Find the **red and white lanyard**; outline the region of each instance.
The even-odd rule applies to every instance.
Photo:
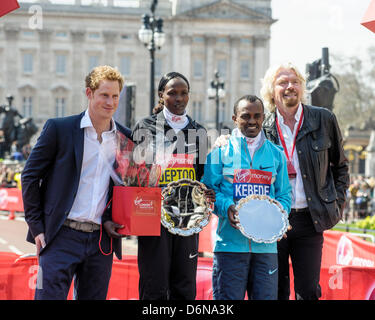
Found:
[[[288,161],[292,162],[293,155],[296,143],[296,139],[299,131],[301,127],[303,118],[303,107],[302,110],[297,128],[294,138],[294,142],[293,143],[291,153],[289,157],[289,154],[288,149],[287,149],[284,137],[281,130],[278,119],[276,116],[276,122],[277,128],[281,143],[283,147]]]

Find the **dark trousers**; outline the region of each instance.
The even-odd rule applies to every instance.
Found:
[[[74,298],[78,300],[105,300],[107,295],[108,287],[112,269],[113,253],[107,256],[102,254],[99,249],[99,242],[100,232],[96,231],[91,233],[74,230],[68,227],[63,226],[54,239],[42,252],[39,258],[39,267],[37,283],[35,294],[35,300],[66,300],[74,276]],[[102,248],[105,252],[109,252],[108,246],[102,244]]]
[[[194,300],[196,295],[196,279],[198,255],[198,234],[186,237],[176,235],[172,234],[162,226],[160,236],[142,236],[138,237],[138,265],[140,277],[139,282],[139,300]]]
[[[213,262],[213,274],[212,278],[213,296],[213,300],[243,300],[247,291],[249,300],[277,300],[278,272],[278,259],[276,253],[249,253],[227,252],[215,252]]]
[[[289,216],[289,221],[292,228],[287,234],[287,238],[283,239],[278,242],[279,274],[278,300],[288,300],[290,295],[289,260],[290,255],[293,269],[295,297],[296,300],[318,300],[321,295],[321,289],[319,284],[323,241],[323,232],[316,232],[309,212],[291,212]]]

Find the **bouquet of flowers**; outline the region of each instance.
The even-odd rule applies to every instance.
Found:
[[[125,226],[117,231],[126,235],[135,235],[160,236],[160,229],[161,202],[162,200],[161,189],[158,185],[162,172],[167,166],[175,146],[166,149],[156,143],[151,139],[144,141],[141,145],[136,145],[121,133],[117,133],[117,147],[114,164],[112,168],[111,176],[115,184],[113,191],[113,198],[112,215],[113,221]]]
[[[157,187],[163,170],[166,168],[172,156],[173,150],[175,146],[173,144],[168,147],[161,149],[165,151],[162,155],[156,151],[160,149],[153,142],[137,145],[123,134],[119,132],[117,134],[117,146],[114,167],[114,173],[112,177],[116,185],[123,186],[148,187]]]

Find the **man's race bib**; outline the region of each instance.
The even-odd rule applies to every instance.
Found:
[[[234,169],[233,192],[233,197],[235,201],[236,201],[249,195],[270,195],[270,187],[272,179],[272,172],[250,169]]]
[[[159,186],[163,187],[167,185],[168,183],[182,179],[187,179],[196,180],[196,174],[194,166],[194,154],[174,154],[168,164],[167,168],[163,171],[159,181]]]

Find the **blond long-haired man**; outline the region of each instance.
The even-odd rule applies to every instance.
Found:
[[[263,129],[268,139],[275,143],[283,146],[288,162],[288,173],[292,189],[292,203],[289,218],[292,228],[287,234],[287,238],[281,240],[278,244],[279,270],[279,286],[278,299],[289,299],[290,291],[289,268],[289,255],[292,262],[294,278],[295,299],[316,300],[321,296],[321,289],[319,283],[323,241],[323,231],[331,228],[341,219],[346,199],[346,191],[349,185],[348,163],[344,153],[342,136],[335,115],[325,108],[309,106],[305,104],[305,94],[306,82],[304,77],[294,64],[290,63],[273,66],[266,72],[261,90],[261,94],[265,105],[269,111],[263,123]]]

